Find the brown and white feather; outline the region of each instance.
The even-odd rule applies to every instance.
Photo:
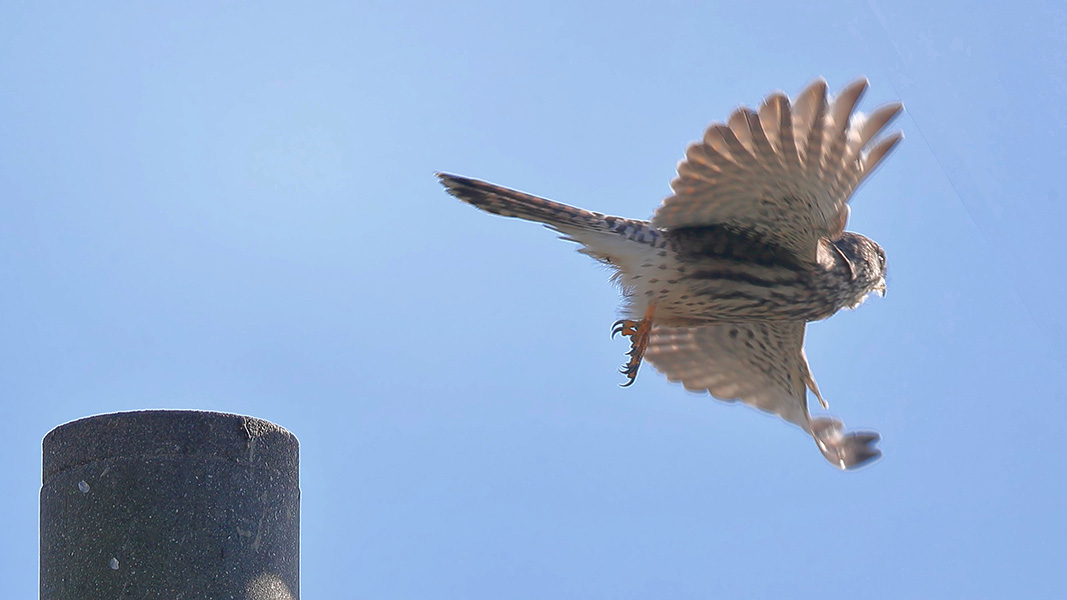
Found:
[[[805,324],[801,321],[745,321],[741,322],[723,322],[692,327],[658,327],[653,329],[645,357],[671,381],[680,382],[689,391],[706,392],[723,401],[738,401],[781,417],[809,431],[806,395],[806,382],[810,377],[810,371],[802,352]]]
[[[874,139],[902,108],[899,103],[881,107],[867,119],[853,111],[868,83],[863,78],[845,87],[835,99],[827,99],[825,80],[817,80],[800,93],[792,104],[782,93],[770,94],[756,111],[741,106],[727,119],[727,125],[716,123],[707,128],[703,140],[690,146],[671,185],[674,194],[663,201],[651,221],[654,226],[665,229],[709,225],[724,225],[752,232],[794,253],[800,261],[814,262],[820,237],[833,239],[842,232],[847,218],[847,202],[865,175],[871,172],[901,138],[898,133],[871,145]]]

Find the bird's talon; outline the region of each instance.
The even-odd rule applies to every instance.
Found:
[[[635,334],[640,322],[626,319],[618,320],[613,324],[612,335],[612,339],[620,334],[626,337],[629,337]]]
[[[631,358],[620,370],[629,380],[619,386],[628,387],[634,383],[646,348],[648,344],[653,321],[654,305],[650,304],[642,320],[636,320],[622,319],[613,324],[612,338],[619,334],[631,338],[631,348],[627,355]]]

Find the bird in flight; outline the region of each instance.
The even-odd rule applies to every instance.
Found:
[[[630,338],[629,360],[622,371],[631,385],[644,358],[672,381],[681,382],[688,391],[706,392],[723,401],[738,401],[783,418],[809,433],[826,459],[839,469],[853,469],[881,457],[876,431],[846,431],[838,418],[810,415],[807,403],[808,389],[827,408],[802,348],[806,323],[828,318],[843,308],[855,308],[872,292],[885,293],[886,256],[881,246],[865,236],[845,230],[852,193],[903,137],[900,131],[879,139],[879,134],[904,107],[895,102],[865,115],[854,110],[868,83],[864,78],[849,84],[834,97],[828,95],[826,82],[819,78],[791,100],[781,91],[767,96],[758,109],[738,108],[726,122],[709,125],[702,140],[690,144],[670,186],[672,191],[648,221],[603,215],[474,179],[443,173],[436,174],[451,195],[489,213],[539,222],[583,246],[578,250],[610,266],[622,291],[624,319],[615,322],[613,332]]]

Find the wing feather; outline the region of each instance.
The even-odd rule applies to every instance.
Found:
[[[780,141],[780,156],[788,172],[794,176],[801,170],[802,166],[800,151],[796,144],[795,126],[788,98],[783,94],[777,93],[771,95],[765,102],[773,107],[772,109],[779,119],[776,128]]]
[[[657,210],[651,222],[658,228],[677,228],[719,224],[746,231],[795,255],[801,265],[815,262],[820,238],[839,235],[848,219],[847,202],[862,179],[873,171],[900,139],[899,134],[879,140],[875,139],[902,108],[899,103],[881,107],[865,119],[854,111],[868,85],[864,78],[847,85],[836,98],[828,98],[826,82],[820,79],[807,86],[792,103],[782,92],[770,94],[756,111],[742,107],[733,112],[725,124],[715,123],[708,127],[701,141],[690,146],[671,185],[673,192]]]
[[[732,113],[728,122],[728,126],[731,131],[740,144],[744,147],[747,153],[753,154],[753,146],[752,133],[744,107]]]
[[[861,179],[872,171],[881,161],[903,138],[903,134],[898,132],[880,141],[862,160],[863,166],[860,177]]]
[[[852,469],[868,464],[882,455],[876,446],[881,437],[874,431],[846,431],[840,420],[830,417],[811,417],[807,409],[806,390],[810,389],[821,400],[821,396],[802,349],[805,326],[804,322],[766,321],[716,323],[694,327],[655,327],[644,357],[672,381],[680,382],[690,391],[706,391],[720,400],[741,402],[795,424],[811,435],[820,451],[829,462],[839,469]]]
[[[839,94],[833,104],[833,110],[827,133],[827,146],[823,168],[827,173],[843,173],[848,169],[843,160],[848,142],[850,120],[857,103],[868,86],[868,82],[864,79],[860,79],[845,87]],[[840,193],[840,188],[835,184],[834,193]],[[839,176],[834,183],[838,184],[841,178]]]
[[[653,330],[645,357],[670,380],[680,382],[690,391],[706,391],[722,401],[739,401],[783,418],[809,431],[805,381],[810,373],[802,353],[805,323],[801,322],[760,321],[756,322],[726,322],[694,327],[658,327]]]

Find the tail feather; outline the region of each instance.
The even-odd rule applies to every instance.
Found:
[[[881,457],[882,452],[874,446],[881,439],[878,433],[871,431],[859,431],[845,432],[843,423],[837,419],[826,417],[812,419],[810,424],[812,434],[820,450],[826,459],[836,467],[844,470],[857,468],[865,465]]]
[[[608,231],[612,228],[606,215],[574,207],[482,181],[444,173],[435,173],[450,194],[463,201],[489,213],[542,223],[565,233],[571,233],[571,230],[598,231]]]

